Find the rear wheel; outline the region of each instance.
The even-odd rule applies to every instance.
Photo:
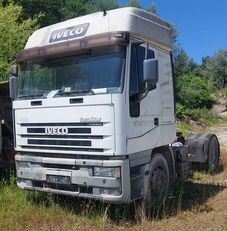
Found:
[[[209,145],[208,150],[208,157],[206,165],[207,163],[207,166],[208,170],[215,171],[217,168],[219,163],[220,151],[220,146],[217,138],[216,135],[212,135],[209,140],[208,145]]]

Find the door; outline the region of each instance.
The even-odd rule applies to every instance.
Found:
[[[143,81],[143,63],[144,59],[150,59],[155,58],[155,53],[153,49],[146,43],[136,41],[131,43],[130,67],[129,88],[128,98],[129,102],[127,130],[127,147],[128,153],[132,153],[139,152],[145,150],[152,149],[155,145],[159,137],[159,105],[159,90],[158,84],[151,84],[146,87]]]

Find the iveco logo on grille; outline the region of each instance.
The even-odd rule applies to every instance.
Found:
[[[64,127],[46,127],[45,130],[45,134],[48,135],[63,135],[68,134],[68,128]]]

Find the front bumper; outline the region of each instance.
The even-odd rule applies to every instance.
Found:
[[[67,159],[61,158],[41,157],[22,154],[24,155],[17,154],[15,158],[16,160],[17,180],[17,184],[19,188],[23,189],[50,192],[58,194],[68,195],[95,199],[113,203],[126,203],[130,202],[131,198],[129,174],[130,174],[129,164],[129,160],[125,158],[119,159],[102,160],[98,159]],[[100,167],[120,167],[121,171],[121,177],[118,178],[114,177],[102,177],[93,175],[93,166]],[[62,176],[70,176],[70,184],[64,184],[58,183],[54,184],[47,181],[47,175]],[[23,167],[21,163],[27,163]]]

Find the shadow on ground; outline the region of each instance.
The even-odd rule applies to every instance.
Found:
[[[113,205],[104,203],[99,201],[84,199],[56,195],[43,193],[36,193],[32,192],[28,194],[28,199],[33,203],[44,203],[46,206],[57,205],[75,214],[82,215],[88,217],[101,216],[101,217],[105,216],[115,223],[121,223],[124,221],[128,221],[131,223],[135,223],[139,221],[145,216],[142,207],[141,201],[139,201],[125,205]],[[155,203],[152,210],[151,218],[160,219],[176,215],[178,212],[190,210],[197,212],[208,212],[212,210],[206,202],[213,197],[226,188],[226,186],[213,183],[196,183],[192,181],[181,184],[177,184],[174,189],[173,192]],[[216,174],[223,172],[227,165],[227,156],[224,156],[221,160],[217,171],[209,173],[209,178]]]
[[[127,221],[131,223],[136,223],[140,221],[144,216],[142,209],[141,202],[138,202],[125,205],[114,205],[108,204],[98,201],[87,199],[83,199],[70,197],[37,192],[30,192],[27,196],[28,201],[37,204],[43,204],[48,207],[55,206],[59,206],[63,209],[78,215],[85,216],[89,218],[100,216],[101,217],[105,216],[113,222],[117,224]],[[210,184],[188,182],[183,184],[176,186],[174,192],[168,195],[163,199],[157,202],[154,206],[152,210],[151,218],[156,219],[160,219],[176,215],[178,212],[192,209],[197,212],[202,212],[206,211],[208,212],[213,209],[206,204],[208,199],[214,196],[226,188],[225,186]]]

